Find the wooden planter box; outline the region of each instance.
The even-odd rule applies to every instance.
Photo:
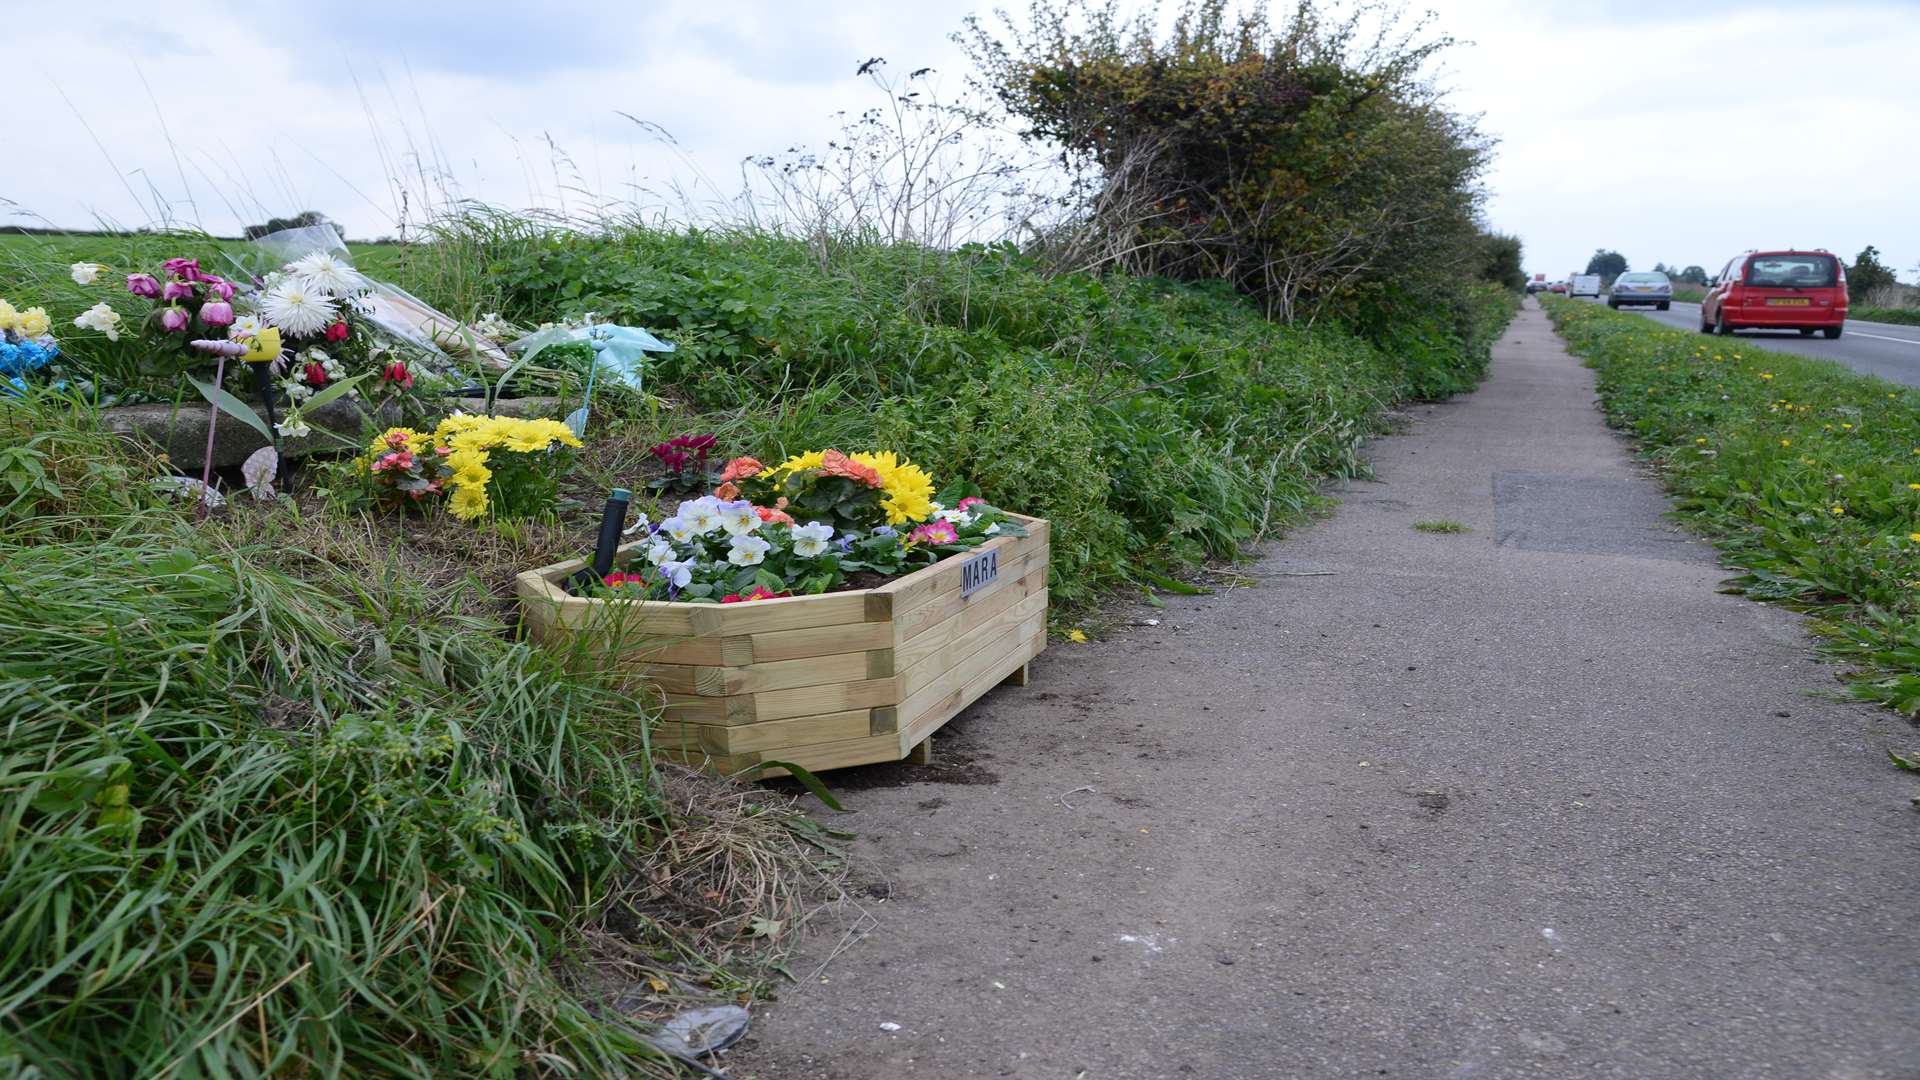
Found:
[[[1028,537],[1002,537],[876,588],[725,605],[591,599],[568,595],[562,585],[586,564],[580,559],[519,574],[516,590],[532,637],[550,645],[566,644],[582,635],[652,683],[665,705],[653,739],[659,753],[733,773],[766,760],[791,761],[812,771],[903,759],[916,749],[924,756],[931,734],[1003,680],[1024,685],[1028,662],[1045,649],[1050,527],[1045,520],[1019,517]],[[962,565],[979,552],[996,552],[998,577],[963,596]],[[621,562],[641,546],[621,548]]]

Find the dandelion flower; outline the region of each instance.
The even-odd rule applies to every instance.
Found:
[[[1830,513],[1834,515],[1845,515],[1845,509],[1841,506],[1834,506],[1830,509]]]
[[[321,333],[339,317],[332,299],[308,287],[303,280],[296,279],[283,282],[261,295],[260,311],[269,323],[296,337],[306,337]]]
[[[1086,643],[1089,639],[1087,634],[1081,629],[1076,628],[1069,631],[1067,635],[1067,640],[1074,643]]]
[[[1791,447],[1791,440],[1785,439],[1780,440],[1780,445],[1783,447]]]
[[[1909,542],[1920,543],[1920,532],[1912,532],[1908,534]]]

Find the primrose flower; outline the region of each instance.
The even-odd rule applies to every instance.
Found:
[[[71,265],[70,274],[73,281],[80,285],[91,285],[96,281],[100,274],[109,268],[101,264],[90,262],[76,262]]]
[[[970,496],[960,500],[956,507],[961,510],[967,510],[976,505],[988,505],[985,499],[975,496]]]
[[[793,540],[793,550],[795,555],[807,558],[813,558],[825,553],[828,549],[828,542],[833,536],[834,531],[832,527],[817,521],[813,521],[804,526],[794,526],[790,529]]]
[[[749,535],[736,535],[731,539],[728,562],[741,567],[757,565],[763,562],[766,552],[772,547],[768,541],[760,537]]]
[[[751,457],[744,456],[733,459],[726,464],[720,476],[721,483],[731,483],[758,475],[765,468],[759,461]]]
[[[683,588],[690,584],[694,565],[691,561],[668,561],[658,566],[662,578],[674,589]]]
[[[955,543],[960,539],[952,523],[944,520],[921,525],[915,528],[910,535],[910,542],[923,542],[937,545]]]
[[[749,501],[742,500],[723,504],[719,508],[719,515],[722,526],[729,535],[739,537],[758,531],[763,523]]]

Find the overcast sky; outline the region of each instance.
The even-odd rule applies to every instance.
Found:
[[[393,233],[401,211],[396,174],[418,175],[420,160],[464,196],[510,207],[580,205],[580,188],[655,205],[645,192],[709,181],[731,193],[743,156],[823,143],[835,131],[834,113],[873,105],[873,90],[852,75],[862,59],[884,55],[898,72],[930,64],[957,83],[966,62],[946,36],[983,5],[955,0],[650,0],[618,4],[468,0],[440,16],[403,2],[145,4],[0,0],[12,26],[33,28],[10,52],[11,151],[0,185],[6,221],[74,226],[150,224],[163,211],[216,232],[306,208],[323,209],[360,238]],[[1524,238],[1529,270],[1564,278],[1601,246],[1621,250],[1635,267],[1717,265],[1750,246],[1821,246],[1851,257],[1869,242],[1910,282],[1920,261],[1920,0],[1672,5],[1431,0],[1437,26],[1461,40],[1440,73],[1455,102],[1501,142],[1487,182],[1489,223]],[[674,149],[622,113],[660,125],[678,141]]]

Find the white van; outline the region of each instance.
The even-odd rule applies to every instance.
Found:
[[[1590,274],[1577,274],[1570,277],[1568,293],[1570,297],[1591,296],[1597,299],[1602,293],[1602,280],[1600,275]]]

